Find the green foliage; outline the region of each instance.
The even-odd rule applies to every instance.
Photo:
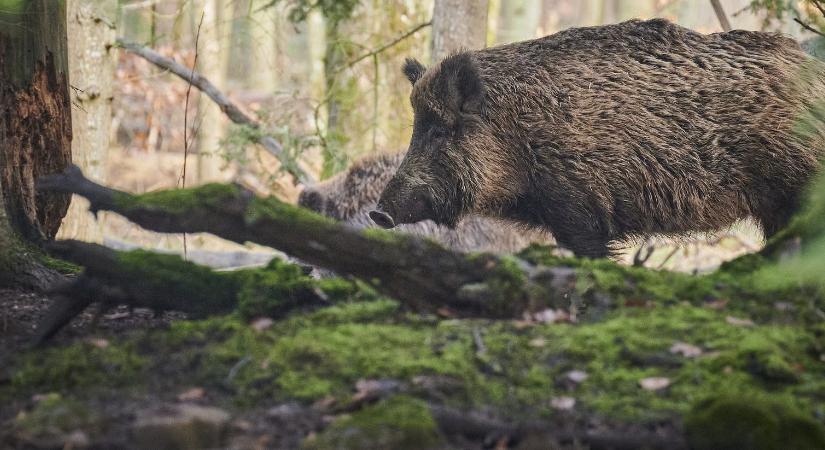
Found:
[[[763,27],[768,27],[772,26],[777,22],[783,22],[796,18],[801,20],[819,30],[825,30],[825,19],[821,13],[813,4],[813,0],[805,0],[801,1],[793,0],[751,0],[748,9],[752,12],[756,14],[764,13]]]
[[[264,7],[270,7],[285,3],[290,7],[288,17],[291,22],[296,23],[304,22],[313,10],[317,10],[323,15],[325,19],[338,23],[345,21],[351,17],[356,7],[360,4],[360,0],[273,0]]]
[[[251,163],[247,149],[251,145],[260,142],[264,137],[271,136],[281,144],[282,151],[278,158],[280,164],[276,172],[268,174],[270,181],[274,180],[286,173],[300,173],[301,169],[297,163],[304,152],[318,144],[317,136],[309,135],[295,134],[286,126],[268,129],[264,129],[247,125],[232,124],[220,144],[220,156],[227,162],[234,162],[246,167]],[[262,161],[257,161],[263,166]]]

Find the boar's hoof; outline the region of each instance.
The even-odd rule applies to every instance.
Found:
[[[373,222],[381,227],[386,229],[390,229],[395,227],[395,223],[393,219],[390,215],[385,212],[376,210],[369,211],[369,216]]]

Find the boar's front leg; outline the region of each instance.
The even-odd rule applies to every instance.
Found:
[[[553,232],[559,245],[571,251],[578,257],[595,258],[605,258],[613,255],[609,246],[609,241],[602,236],[595,234],[590,234],[582,233],[582,230],[578,230],[573,234]]]
[[[605,258],[613,255],[610,249],[611,238],[602,225],[590,217],[583,216],[580,211],[573,211],[566,208],[559,208],[546,222],[559,245],[571,251],[578,257],[597,258]]]

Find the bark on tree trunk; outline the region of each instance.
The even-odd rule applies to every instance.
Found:
[[[26,2],[13,2],[0,13],[0,21],[4,24],[0,29],[0,163],[0,179],[11,226],[28,239],[35,241],[54,237],[68,206],[69,198],[64,195],[35,195],[34,179],[40,175],[62,171],[70,161],[71,123],[69,95],[64,1],[34,0]]]
[[[32,0],[25,2],[6,2],[0,12],[0,89],[0,197],[4,207],[0,213],[0,283],[42,287],[55,275],[41,267],[36,261],[30,248],[20,244],[19,235],[32,242],[40,242],[54,237],[66,212],[70,197],[64,194],[36,193],[33,182],[38,176],[62,171],[71,161],[71,117],[68,81],[65,2],[61,0]]]
[[[480,49],[486,46],[488,12],[488,0],[435,0],[434,4],[432,30],[432,44],[431,59],[432,63],[438,62],[452,52],[462,49]]]
[[[114,24],[117,20],[117,4],[109,0],[67,0],[67,21],[69,36],[69,58],[70,80],[74,88],[74,102],[76,106],[72,111],[72,161],[92,179],[105,182],[105,170],[110,141],[111,108],[113,81],[116,59]],[[96,219],[88,211],[88,202],[80,197],[73,197],[71,205],[58,235],[62,239],[77,239],[90,242],[102,242],[102,215]]]

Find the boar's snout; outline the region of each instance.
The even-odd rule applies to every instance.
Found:
[[[381,227],[386,229],[390,229],[395,227],[395,222],[391,215],[384,211],[380,210],[373,210],[369,212],[369,216],[374,223]]]

